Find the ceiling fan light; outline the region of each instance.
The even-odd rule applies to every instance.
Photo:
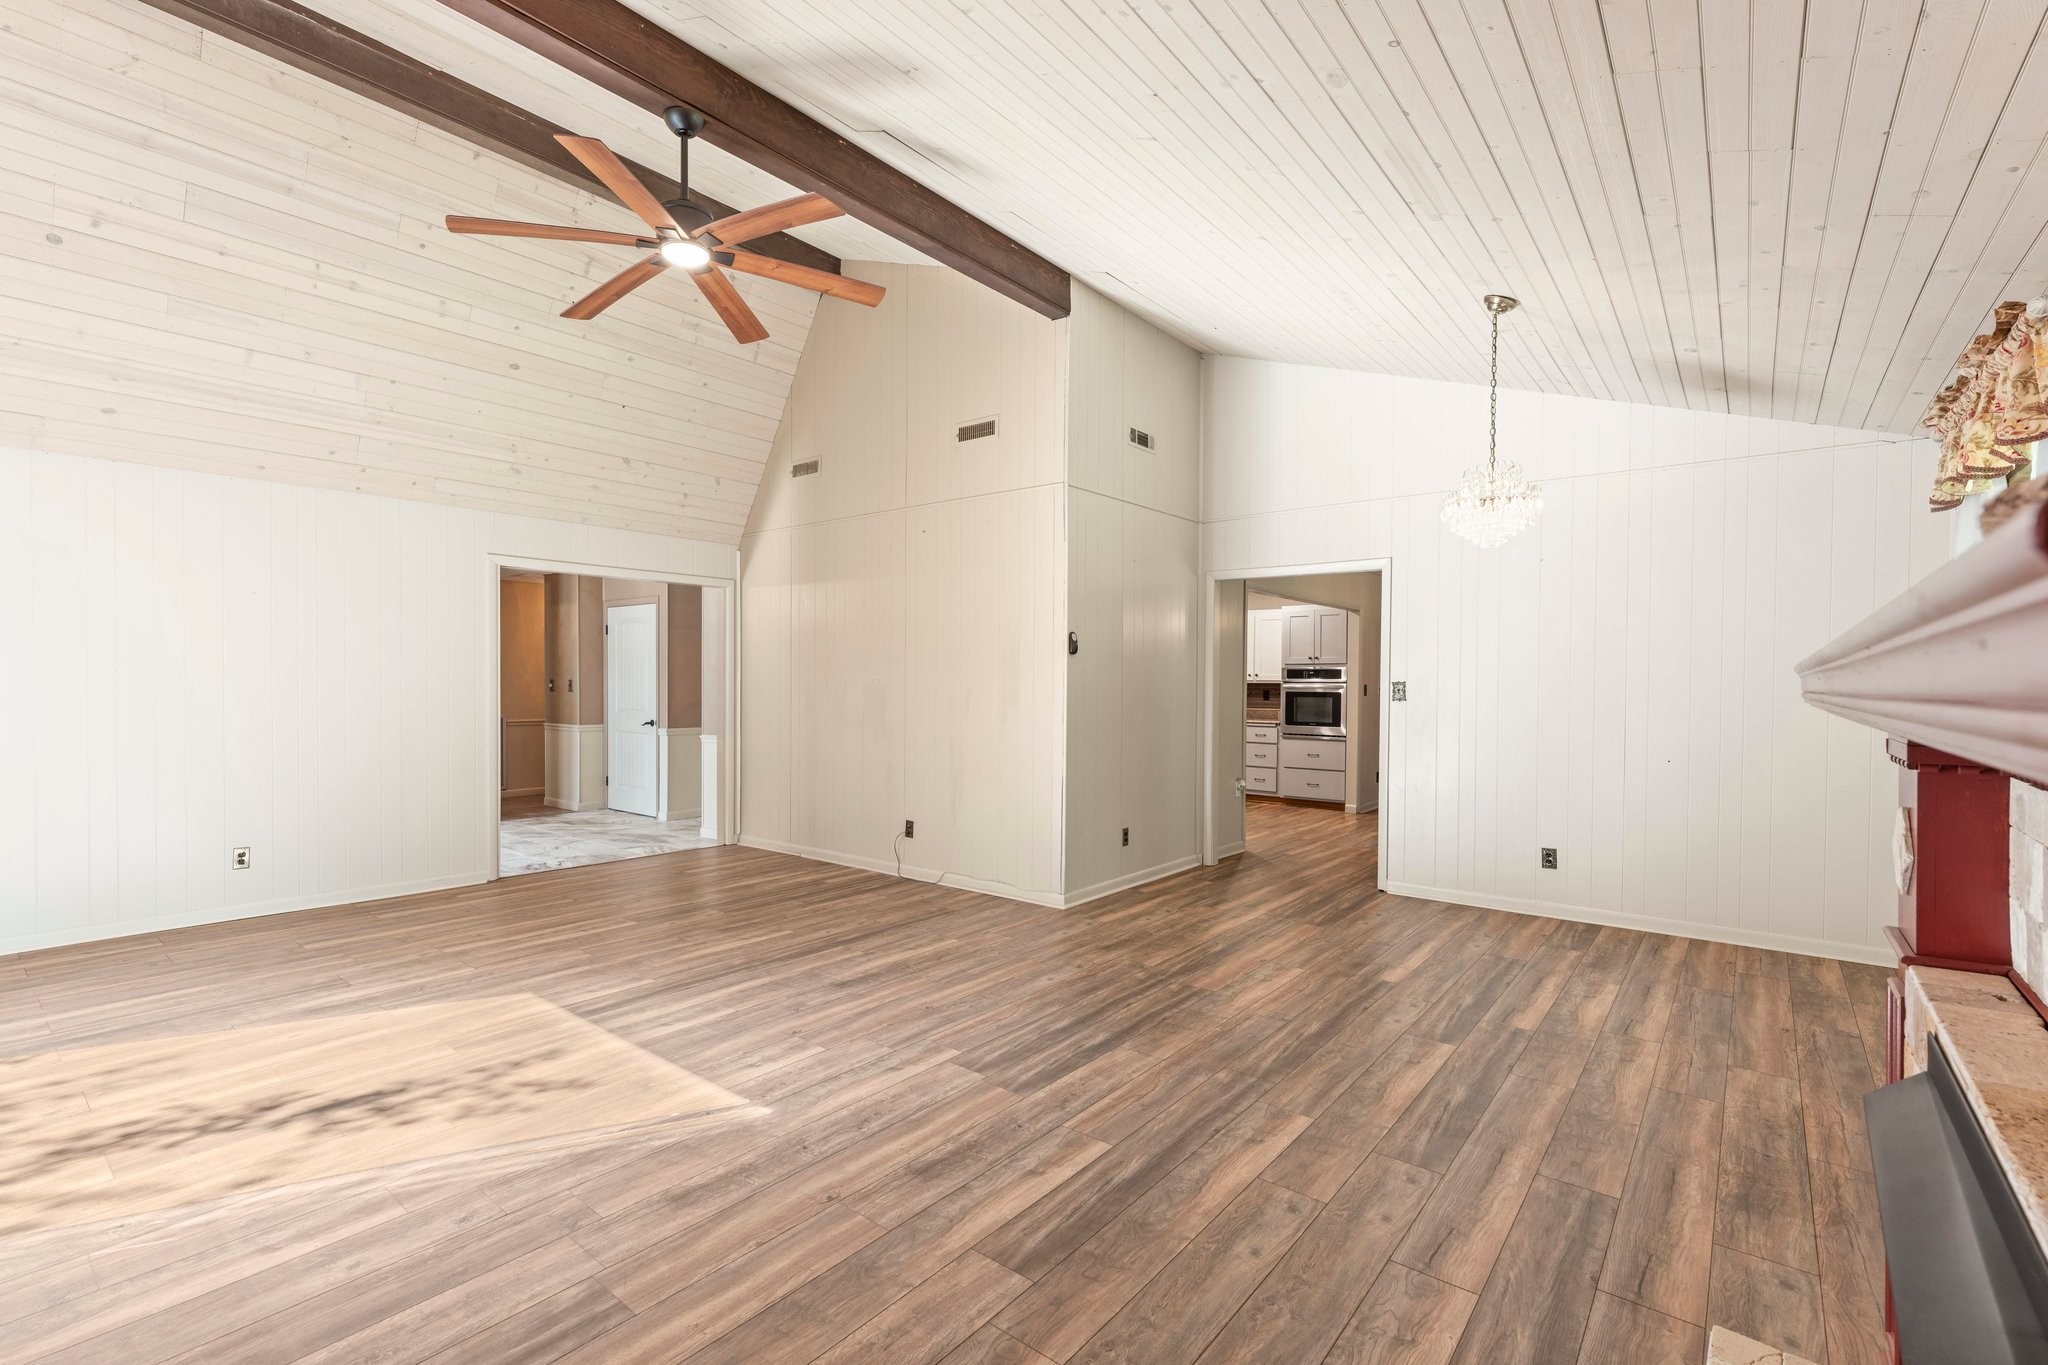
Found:
[[[686,239],[664,241],[658,252],[669,265],[692,271],[701,269],[711,264],[711,254],[702,244]]]

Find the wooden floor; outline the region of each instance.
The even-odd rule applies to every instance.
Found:
[[[123,1362],[870,1362],[1026,1365],[1045,1361],[1697,1364],[1712,1322],[1835,1365],[1879,1361],[1881,1254],[1859,1100],[1880,1075],[1883,974],[1869,967],[1377,895],[1371,816],[1255,805],[1246,856],[1063,913],[735,847],[540,874],[470,889],[0,959],[0,1147],[65,1170],[83,1205],[16,1200],[0,1252],[0,1359]],[[480,1066],[413,1027],[352,1022],[432,1006],[441,1031],[475,1042],[481,1015],[499,1016]],[[595,1046],[616,1078],[606,1109],[568,1080]],[[160,1173],[220,1166],[190,1204]],[[338,1115],[387,1143],[327,1146]],[[282,1024],[298,1052],[249,1042]],[[530,1062],[549,1084],[507,1085]],[[335,1042],[364,1040],[336,1071]]]

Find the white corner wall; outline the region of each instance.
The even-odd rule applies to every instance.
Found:
[[[1198,555],[1200,362],[1196,352],[1077,283],[1069,329],[1067,556],[1069,626],[1079,638],[1079,653],[1067,659],[1065,903],[1073,904],[1191,866],[1199,860],[1200,640]],[[1152,437],[1150,449],[1131,444],[1132,427]]]
[[[1923,506],[1934,458],[1930,443],[1866,432],[1519,392],[1501,394],[1501,448],[1543,483],[1546,508],[1539,526],[1497,551],[1477,551],[1441,528],[1438,505],[1461,467],[1485,456],[1484,388],[1232,359],[1204,361],[1203,562],[1208,570],[1243,574],[1389,557],[1390,677],[1407,683],[1407,701],[1391,703],[1380,843],[1390,889],[1413,895],[1887,962],[1881,928],[1894,914],[1888,853],[1896,780],[1877,736],[1801,704],[1792,663],[1947,558],[1948,524]],[[1559,848],[1560,869],[1539,871],[1538,849]]]
[[[497,766],[494,554],[659,574],[732,577],[735,549],[671,537],[71,455],[0,448],[0,578],[12,591],[0,711],[16,720],[15,746],[0,793],[0,953],[484,881],[493,873]],[[230,872],[229,849],[251,846],[253,867]]]
[[[1064,573],[1061,561],[1063,328],[943,268],[848,263],[848,270],[889,290],[876,311],[829,299],[821,303],[741,547],[739,838],[747,844],[882,870],[907,874],[1054,904],[1061,894]],[[999,420],[995,438],[960,444],[956,428],[990,416]],[[791,462],[816,458],[821,472],[792,479]],[[916,821],[915,838],[898,840],[905,819]]]

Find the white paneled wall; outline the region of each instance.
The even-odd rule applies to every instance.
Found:
[[[1080,653],[1068,661],[1066,890],[1069,903],[1192,865],[1199,857],[1200,647],[1198,550],[1200,361],[1193,351],[1124,309],[1077,285],[1069,325],[1068,463],[1068,590],[1070,625],[1079,638]],[[1131,443],[1132,427],[1150,434],[1150,449]]]
[[[74,455],[0,448],[0,578],[11,590],[0,712],[15,720],[13,753],[0,788],[0,952],[479,881],[492,873],[497,770],[494,555],[729,578],[736,568],[731,546]],[[230,848],[251,847],[252,868],[229,871]]]
[[[1546,508],[1539,526],[1497,551],[1478,551],[1441,529],[1438,504],[1461,466],[1485,455],[1486,390],[1476,387],[1228,359],[1205,361],[1204,560],[1209,570],[1235,573],[1389,557],[1390,675],[1407,683],[1407,701],[1391,704],[1381,846],[1389,887],[1424,895],[1884,960],[1881,926],[1893,916],[1888,850],[1896,779],[1874,735],[1801,705],[1792,662],[1945,559],[1948,527],[1919,501],[1934,458],[1927,443],[1849,430],[1516,392],[1501,395],[1502,450],[1543,481]],[[1539,847],[1560,849],[1560,869],[1539,871]]]
[[[853,268],[891,291],[874,312],[831,301],[821,304],[742,549],[742,841],[999,892],[1061,904],[1190,864],[1197,858],[1199,363],[1193,352],[1082,288],[1070,320],[1054,325],[952,273],[934,268],[863,264]],[[961,444],[956,428],[994,416],[996,437]],[[1132,425],[1154,433],[1151,451],[1127,441]],[[816,459],[821,472],[792,479],[791,463]],[[1075,657],[1062,648],[1069,628],[1082,638]]]
[[[1064,329],[953,273],[936,268],[859,264],[848,268],[889,288],[876,311],[828,299],[820,306],[741,550],[741,841],[908,874],[1050,902],[1060,897],[1063,574],[1060,549]],[[961,423],[996,417],[996,437],[963,444],[954,438]],[[791,463],[814,459],[821,472],[792,479]],[[915,838],[898,840],[905,819],[916,821]]]

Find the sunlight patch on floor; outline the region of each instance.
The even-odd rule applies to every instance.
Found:
[[[657,1121],[732,1113],[747,1108],[746,1100],[533,995],[514,995],[431,1004],[0,1059],[0,1236],[87,1223],[368,1171]]]

